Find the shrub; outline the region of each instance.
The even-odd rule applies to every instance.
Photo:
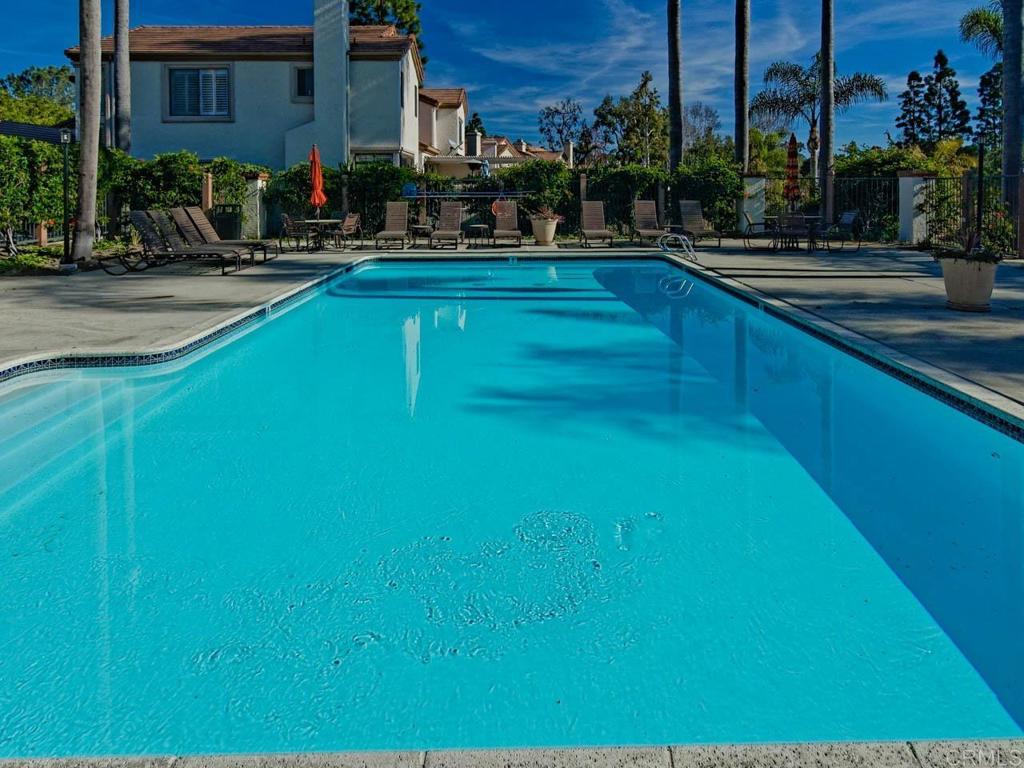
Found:
[[[0,136],[0,233],[2,237],[0,245],[9,252],[14,252],[14,226],[26,215],[29,198],[30,174],[27,160],[17,139]]]
[[[736,164],[719,156],[712,155],[690,160],[678,168],[672,179],[672,206],[674,212],[678,210],[678,200],[701,200],[705,217],[717,228],[723,231],[735,230],[736,223],[736,204],[743,193],[743,182]]]
[[[617,227],[620,232],[627,232],[631,230],[633,215],[633,201],[640,199],[657,200],[658,185],[668,181],[668,173],[662,169],[645,167],[638,165],[627,165],[619,167],[606,166],[593,169],[588,174],[588,197],[605,201],[606,222]]]
[[[217,203],[225,204],[244,205],[249,197],[249,189],[248,182],[249,178],[262,173],[270,173],[268,168],[254,164],[243,163],[227,157],[219,157],[206,164],[203,169],[213,174],[214,188],[214,198]]]

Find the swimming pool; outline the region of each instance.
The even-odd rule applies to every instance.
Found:
[[[78,370],[14,380],[0,394],[0,756],[165,754],[1022,736],[1024,717],[1023,453],[1021,444],[804,333],[658,261],[370,265],[342,277],[287,312],[180,361],[152,367]]]

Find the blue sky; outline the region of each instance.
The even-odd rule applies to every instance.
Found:
[[[423,0],[424,36],[429,55],[428,86],[466,86],[472,109],[482,112],[489,132],[536,138],[536,115],[541,106],[567,96],[576,97],[590,111],[606,93],[627,93],[644,69],[651,69],[663,94],[667,67],[663,0],[519,0],[514,4],[460,0]],[[957,40],[957,23],[962,12],[984,0],[836,0],[837,56],[840,72],[865,71],[880,75],[889,83],[891,95],[888,104],[859,106],[839,119],[838,140],[882,143],[895,118],[897,97],[911,68],[928,69],[936,48],[944,47],[959,75],[965,93],[973,109],[978,79],[991,63]],[[687,101],[699,99],[719,109],[726,131],[732,123],[733,2],[718,0],[683,0],[684,72]],[[63,48],[77,41],[77,17],[68,12],[73,0],[11,1],[4,10],[7,30],[18,30],[0,40],[0,72],[17,71],[31,64],[61,63]],[[133,24],[300,24],[312,21],[312,0],[133,0]],[[756,93],[765,64],[778,59],[807,61],[818,46],[819,4],[803,0],[753,0],[751,81]],[[104,28],[110,28],[112,12],[105,6]]]

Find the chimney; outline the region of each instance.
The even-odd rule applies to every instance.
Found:
[[[475,157],[482,155],[482,141],[483,137],[481,133],[477,131],[469,131],[466,136],[466,156]]]
[[[321,151],[324,165],[336,167],[348,159],[348,125],[347,82],[349,38],[349,5],[347,0],[314,0],[314,80],[316,87],[313,134],[305,143],[317,143]]]
[[[528,145],[526,141],[520,138],[515,145],[518,150],[524,153],[528,152]]]
[[[570,139],[566,144],[564,149],[563,156],[564,159],[569,168],[574,168],[574,142]]]

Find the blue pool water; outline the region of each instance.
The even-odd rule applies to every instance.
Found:
[[[531,264],[393,265],[362,268],[282,315],[197,355],[159,367],[64,372],[10,383],[0,397],[0,756],[34,756],[1021,736],[1024,719],[1023,446],[890,377],[657,261]]]

